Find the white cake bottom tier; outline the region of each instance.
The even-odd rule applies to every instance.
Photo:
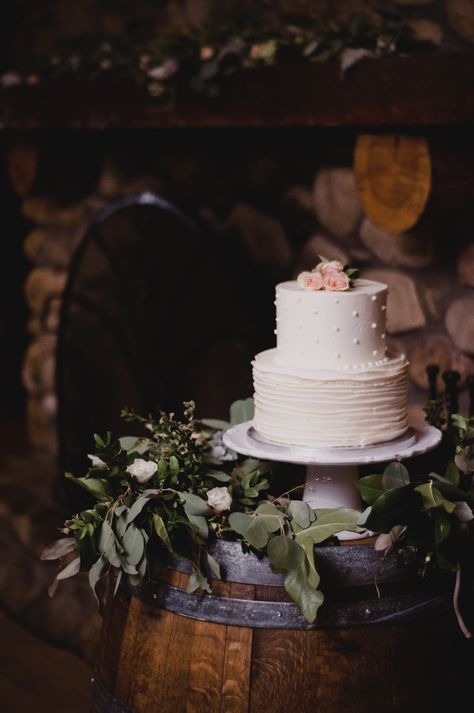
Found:
[[[363,446],[392,440],[403,434],[407,428],[408,363],[403,355],[391,356],[386,364],[349,374],[335,371],[294,370],[276,365],[274,358],[276,350],[272,349],[257,355],[253,364],[255,409],[254,428],[264,440],[284,445],[295,445],[313,447]]]

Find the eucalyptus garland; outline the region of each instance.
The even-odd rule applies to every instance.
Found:
[[[387,14],[376,24],[363,14],[354,14],[345,24],[332,22],[325,24],[310,18],[304,25],[284,24],[272,28],[231,23],[204,26],[201,30],[181,34],[165,32],[146,42],[138,44],[123,36],[86,37],[71,43],[70,37],[53,56],[42,59],[25,57],[20,66],[13,67],[0,77],[0,84],[5,88],[20,85],[31,86],[58,79],[130,78],[146,86],[149,94],[157,98],[171,98],[178,84],[210,97],[216,96],[229,77],[238,70],[287,63],[313,63],[339,58],[343,72],[363,58],[400,54],[433,47],[426,40],[420,41],[400,17]]]
[[[314,509],[301,500],[290,497],[291,491],[275,496],[270,493],[271,464],[257,459],[240,457],[224,445],[222,435],[227,428],[253,417],[252,399],[233,403],[229,422],[194,418],[194,402],[185,402],[183,418],[161,412],[158,419],[142,417],[126,409],[122,413],[125,420],[141,422],[148,434],[142,437],[128,436],[115,440],[109,432],[105,437],[95,436],[95,449],[89,456],[91,464],[84,477],[67,476],[96,499],[95,505],[66,521],[62,537],[46,549],[42,559],[61,559],[52,592],[61,580],[86,570],[95,595],[101,582],[112,580],[115,593],[121,583],[133,587],[158,579],[161,570],[172,560],[187,560],[192,568],[187,591],[211,592],[211,586],[203,572],[204,557],[215,578],[220,578],[220,566],[207,549],[210,538],[237,539],[244,550],[267,556],[273,571],[283,574],[285,589],[309,622],[313,622],[324,600],[314,548],[343,530],[379,533],[374,546],[388,554],[402,553],[418,560],[421,575],[430,567],[459,572],[461,553],[469,546],[474,551],[473,504],[471,487],[460,487],[461,473],[471,475],[474,468],[474,418],[453,417],[458,436],[456,462],[450,463],[444,474],[411,475],[401,462],[390,463],[382,474],[367,475],[356,483],[367,509],[362,513],[347,508]],[[468,634],[458,611],[461,625]]]

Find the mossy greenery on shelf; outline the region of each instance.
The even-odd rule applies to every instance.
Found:
[[[344,24],[333,22],[323,23],[310,17],[304,24],[281,24],[274,27],[264,27],[260,24],[236,23],[232,21],[215,23],[210,21],[199,30],[179,33],[165,32],[144,43],[137,43],[124,36],[85,37],[71,45],[70,37],[56,53],[41,60],[36,57],[24,57],[21,63],[0,76],[0,85],[6,88],[21,84],[28,86],[59,79],[129,78],[146,85],[150,96],[171,98],[177,85],[186,86],[193,91],[211,97],[216,96],[222,87],[237,70],[288,63],[307,63],[320,62],[330,59],[339,59],[343,71],[364,58],[407,53],[432,47],[425,41],[418,40],[400,15],[391,12],[385,14],[377,24],[363,14],[355,14]]]
[[[211,419],[196,420],[193,402],[185,403],[183,419],[162,412],[158,419],[144,418],[126,409],[122,414],[126,421],[140,421],[148,433],[145,437],[125,437],[115,440],[109,432],[105,437],[95,436],[95,452],[89,456],[92,465],[84,477],[67,476],[90,493],[98,503],[67,521],[62,531],[65,536],[46,548],[43,559],[62,559],[54,584],[81,571],[88,571],[91,586],[95,593],[101,580],[111,578],[116,592],[122,580],[133,587],[157,578],[171,558],[190,561],[192,569],[187,591],[212,591],[203,571],[204,557],[216,578],[220,578],[219,564],[208,551],[207,543],[211,537],[239,540],[244,550],[267,556],[274,571],[282,573],[286,590],[309,622],[313,622],[323,601],[314,547],[344,530],[360,532],[368,528],[380,534],[375,546],[390,551],[404,549],[419,559],[422,569],[432,566],[453,570],[459,566],[460,539],[472,538],[472,495],[460,488],[458,466],[451,464],[444,475],[410,476],[402,463],[393,463],[380,475],[369,475],[358,482],[359,492],[369,507],[362,513],[344,508],[314,510],[301,500],[290,497],[290,491],[277,496],[270,494],[271,464],[256,459],[240,457],[223,444],[222,433],[228,426],[251,419],[254,403],[250,399],[232,404],[230,423]],[[460,438],[459,449],[466,463],[470,463],[466,448],[472,448],[472,424],[458,416]]]

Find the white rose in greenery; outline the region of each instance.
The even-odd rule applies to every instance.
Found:
[[[89,458],[91,462],[91,466],[94,468],[106,468],[107,466],[105,462],[100,458],[97,456],[90,454],[88,454],[88,458]]]
[[[215,487],[207,492],[207,501],[209,506],[213,509],[216,514],[219,514],[224,511],[229,509],[232,503],[232,498],[227,488],[225,487]]]
[[[136,478],[139,483],[145,483],[151,479],[157,470],[157,464],[152,461],[148,461],[141,458],[136,458],[131,465],[128,466],[126,470],[129,474]]]

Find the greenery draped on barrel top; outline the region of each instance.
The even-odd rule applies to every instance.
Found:
[[[60,559],[59,569],[51,593],[60,580],[86,570],[95,596],[100,596],[108,580],[116,591],[122,581],[133,588],[158,578],[161,568],[173,560],[188,560],[192,569],[187,592],[212,592],[202,564],[220,579],[220,566],[207,549],[211,538],[240,540],[243,550],[267,556],[273,570],[283,575],[285,589],[309,622],[313,622],[324,599],[314,546],[328,541],[342,530],[361,532],[367,529],[379,533],[374,545],[388,556],[402,553],[405,558],[417,559],[422,575],[432,566],[459,573],[461,553],[474,546],[471,482],[474,465],[474,418],[453,417],[457,435],[457,455],[444,474],[410,475],[403,463],[391,463],[382,473],[364,477],[356,483],[367,507],[363,514],[347,508],[315,509],[293,495],[301,494],[301,487],[275,495],[267,478],[276,464],[239,456],[223,444],[222,431],[253,416],[252,399],[233,403],[229,422],[194,418],[194,402],[185,403],[182,419],[164,412],[157,418],[144,418],[125,408],[122,418],[143,424],[144,437],[128,436],[115,440],[109,432],[105,437],[95,436],[95,447],[89,457],[91,465],[84,477],[66,476],[90,493],[96,504],[67,520],[61,531],[65,536],[46,548],[42,559]],[[468,487],[460,487],[460,477],[468,481]]]

